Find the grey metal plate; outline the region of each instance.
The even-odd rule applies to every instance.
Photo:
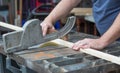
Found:
[[[22,51],[22,50],[31,48],[35,46],[36,45],[38,45],[42,43],[47,42],[51,40],[53,40],[61,37],[68,33],[72,28],[74,26],[75,22],[75,17],[70,17],[67,22],[65,26],[60,30],[54,33],[49,34],[43,37],[42,32],[42,27],[41,29],[40,24],[41,22],[39,20],[35,19],[30,20],[25,23],[23,27],[23,30],[19,31],[16,31],[5,34],[3,36],[4,49],[6,53],[12,53],[16,51]]]

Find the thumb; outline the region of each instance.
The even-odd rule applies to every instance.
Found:
[[[47,35],[48,34],[49,34],[53,32],[56,32],[58,30],[55,30],[54,26],[52,29],[48,29]]]

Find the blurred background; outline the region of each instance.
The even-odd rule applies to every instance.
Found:
[[[48,15],[52,10],[61,0],[0,0],[0,21],[1,21],[11,24],[22,27],[26,21],[31,19],[36,18],[43,21],[46,16],[48,16]],[[94,24],[94,20],[92,14],[92,4],[91,0],[82,0],[82,2],[75,7],[69,14],[68,16],[63,18],[59,20],[55,23],[55,27],[56,29],[60,29],[66,22],[66,19],[70,16],[76,16],[77,18],[76,24],[74,28],[74,31],[78,32],[82,32],[95,35],[99,35],[99,33],[98,33]],[[6,30],[0,27],[0,30],[4,32],[5,30],[6,32]],[[90,28],[94,28],[95,29],[90,29]]]

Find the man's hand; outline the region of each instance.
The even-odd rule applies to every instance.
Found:
[[[90,48],[100,50],[107,46],[107,45],[103,43],[101,39],[93,39],[88,38],[81,40],[75,43],[73,47],[73,49],[77,51],[81,49]]]
[[[44,20],[41,24],[40,24],[42,28],[43,36],[45,36],[48,32],[49,31],[55,30],[54,26],[53,26],[52,22]]]

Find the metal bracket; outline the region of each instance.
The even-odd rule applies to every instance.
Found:
[[[12,61],[9,57],[9,55],[6,59],[6,68],[12,72],[13,73],[36,73],[36,72],[26,67],[27,66],[17,64],[18,68],[12,65]]]
[[[13,66],[12,65],[11,59],[8,57],[6,59],[6,68],[12,72],[13,73],[23,73],[20,71],[21,70]]]

